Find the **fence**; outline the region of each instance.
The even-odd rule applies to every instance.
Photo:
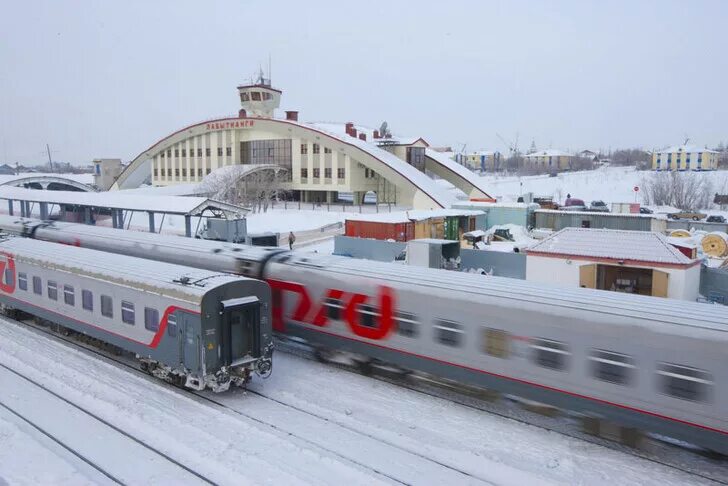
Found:
[[[700,281],[700,294],[704,296],[708,301],[715,302],[728,305],[728,271],[717,268],[712,268],[703,266],[701,270]]]
[[[526,254],[512,253],[466,249],[461,249],[460,253],[461,261],[461,267],[463,271],[482,271],[498,276],[522,279],[526,278]],[[334,254],[356,258],[367,259],[379,261],[392,262],[406,247],[406,243],[342,236],[335,236]]]
[[[374,213],[398,211],[404,210],[409,208],[394,205],[390,203],[386,204],[365,204],[357,205],[339,202],[335,203],[318,203],[294,201],[273,201],[268,209],[303,210],[310,210],[334,212],[363,213]]]
[[[406,248],[406,243],[400,242],[391,242],[387,241],[343,236],[336,236],[334,240],[334,254],[339,255],[372,260],[390,262]]]
[[[724,232],[728,232],[728,224],[724,223],[711,223],[698,221],[676,220],[667,220],[667,229],[670,230],[682,229],[687,230],[694,229],[709,232],[719,231]]]
[[[493,251],[488,251],[468,249],[461,249],[461,267],[463,271],[467,271],[471,270],[478,271],[482,270],[493,275],[519,279],[526,279],[526,255],[522,253],[513,253]]]

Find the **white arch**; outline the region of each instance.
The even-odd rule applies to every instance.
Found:
[[[226,129],[242,127],[269,133],[274,133],[284,138],[298,138],[316,140],[333,150],[337,150],[376,172],[398,188],[400,199],[407,202],[414,208],[448,208],[455,201],[448,193],[426,175],[392,154],[376,146],[352,137],[328,132],[296,121],[267,118],[230,118],[208,121],[186,127],[158,141],[136,157],[115,181],[112,190],[133,187],[149,177],[150,171],[149,163],[150,159],[170,146],[196,136],[219,129]],[[326,186],[322,185],[321,189],[325,190]]]
[[[79,182],[74,180],[56,176],[31,176],[18,179],[11,180],[0,184],[0,186],[6,186],[21,187],[27,184],[36,183],[41,185],[46,189],[49,184],[53,183],[67,185],[81,190],[85,192],[98,192],[97,189],[87,184]]]

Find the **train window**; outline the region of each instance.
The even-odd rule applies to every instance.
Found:
[[[121,306],[121,316],[123,322],[131,325],[135,325],[135,311],[134,304],[130,302],[126,301],[122,301]]]
[[[409,337],[413,338],[418,336],[419,333],[418,330],[419,325],[415,316],[412,314],[404,312],[397,312],[395,315],[397,333],[403,336]]]
[[[159,330],[159,313],[157,309],[145,307],[144,311],[145,321],[145,329],[155,332]]]
[[[437,341],[444,345],[456,347],[461,346],[462,342],[463,332],[461,326],[455,322],[443,320],[437,320],[435,326]]]
[[[377,326],[377,319],[379,315],[375,307],[368,305],[364,304],[358,306],[359,316],[359,324],[363,326],[373,328]]]
[[[101,307],[101,313],[103,317],[113,318],[113,301],[111,297],[106,295],[101,295],[100,299]]]
[[[483,328],[483,341],[482,346],[483,350],[486,354],[500,358],[506,358],[510,355],[509,337],[509,333],[503,330],[488,328]]]
[[[13,279],[13,275],[11,270],[9,269],[11,268],[6,268],[6,269],[4,273],[4,280],[6,284],[10,284],[11,283]]]
[[[91,291],[89,290],[84,290],[86,289],[82,290],[82,308],[89,311],[93,311],[93,295]]]
[[[634,361],[630,356],[605,350],[592,350],[591,355],[588,357],[592,364],[592,374],[596,379],[621,385],[627,385],[630,381],[635,367]]]
[[[58,294],[57,283],[54,281],[49,281],[51,280],[47,281],[47,294],[49,299],[54,300],[58,300]]]
[[[335,320],[339,320],[340,318],[342,307],[342,302],[338,299],[331,298],[327,298],[325,302],[327,309],[327,315],[329,319]]]
[[[695,401],[707,401],[711,389],[713,385],[712,375],[705,371],[690,367],[665,363],[659,363],[657,373],[661,378],[659,386],[662,393],[681,399]]]
[[[28,287],[27,274],[25,273],[18,273],[18,287],[22,290],[27,291]]]
[[[64,285],[64,303],[72,306],[75,306],[75,294],[74,287],[70,285]]]
[[[534,351],[534,361],[540,366],[556,370],[564,370],[566,366],[566,360],[569,354],[567,345],[563,343],[551,340],[537,338],[533,340],[531,347]]]
[[[37,276],[33,276],[33,291],[35,294],[42,295],[42,285],[41,278]]]
[[[172,337],[176,337],[177,335],[177,321],[176,316],[172,315],[174,314],[169,314],[167,318],[167,332],[168,336]]]

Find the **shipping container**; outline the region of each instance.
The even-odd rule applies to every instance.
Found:
[[[381,240],[391,240],[399,242],[405,242],[414,238],[414,222],[384,222],[370,221],[346,220],[345,227],[345,235],[350,237],[371,238]]]
[[[547,228],[557,231],[568,227],[644,231],[652,231],[652,224],[653,218],[648,215],[581,212],[549,210],[535,210],[535,228]]]

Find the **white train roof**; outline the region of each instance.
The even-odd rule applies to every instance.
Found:
[[[587,289],[548,285],[517,279],[426,268],[400,264],[333,256],[315,255],[302,256],[296,255],[288,261],[303,266],[312,266],[325,271],[366,277],[375,282],[388,281],[459,293],[464,296],[475,295],[509,299],[525,303],[556,306],[595,312],[604,315],[641,319],[663,324],[672,324],[689,328],[701,328],[722,331],[728,339],[728,307],[687,301]],[[621,324],[617,318],[614,324]]]
[[[190,301],[197,302],[210,290],[225,283],[249,279],[237,276],[138,258],[19,237],[7,237],[0,241],[0,249],[12,254],[16,260],[40,263],[43,267],[85,275],[119,284]],[[188,285],[181,283],[180,279],[189,281]]]
[[[259,261],[266,258],[273,252],[280,251],[276,248],[256,247],[224,242],[192,238],[182,236],[158,234],[131,230],[124,230],[105,227],[73,223],[53,222],[42,227],[43,230],[54,230],[68,235],[67,243],[74,244],[74,236],[92,236],[102,238],[112,237],[118,241],[124,241],[136,245],[140,244],[159,245],[187,250],[194,252],[207,252],[236,257],[243,257],[250,260]],[[0,216],[0,226],[8,224],[25,222],[32,223],[39,223],[38,220],[14,218],[6,216]]]

